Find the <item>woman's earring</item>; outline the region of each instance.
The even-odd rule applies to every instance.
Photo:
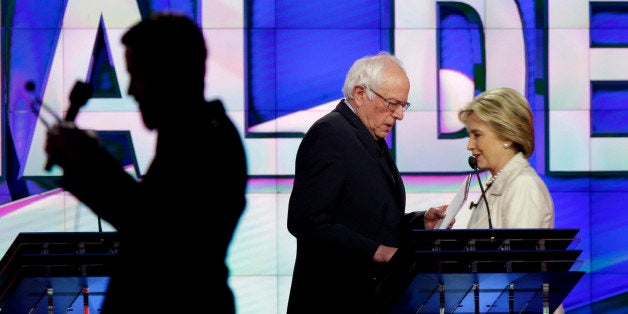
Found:
[[[506,150],[510,145],[506,143],[504,143],[503,146]]]

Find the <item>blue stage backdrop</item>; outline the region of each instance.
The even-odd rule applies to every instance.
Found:
[[[99,219],[56,184],[61,169],[44,170],[45,121],[55,123],[50,111],[62,116],[69,104],[68,93],[77,80],[91,82],[96,92],[75,120],[79,127],[97,130],[133,174],[140,178],[152,158],[155,135],[144,128],[134,102],[126,93],[128,81],[120,38],[126,29],[153,11],[169,10],[185,13],[202,25],[210,52],[206,97],[222,99],[245,140],[251,177],[247,209],[237,229],[228,258],[239,313],[285,313],[297,243],[286,229],[286,213],[294,172],[296,150],[304,133],[315,120],[332,109],[341,97],[341,85],[354,59],[386,49],[404,61],[411,80],[410,107],[388,140],[408,189],[408,212],[450,202],[468,169],[465,130],[456,117],[456,110],[484,90],[504,86],[515,88],[528,97],[535,115],[537,149],[529,160],[546,181],[556,204],[556,228],[579,228],[578,248],[583,250],[578,269],[587,273],[563,302],[568,313],[628,313],[628,214],[624,212],[628,188],[628,1],[542,0],[418,0],[263,0],[253,1],[107,0],[1,0],[2,106],[0,158],[0,254],[4,254],[19,232],[41,231],[97,231]],[[464,228],[467,212],[463,211],[454,228]],[[207,199],[208,207],[220,211],[220,200]],[[41,111],[31,105],[39,99],[49,108]],[[479,195],[477,183],[472,185],[471,201]],[[196,171],[183,164],[180,171]],[[174,207],[164,214],[180,214]],[[114,230],[104,221],[104,231]],[[35,88],[29,92],[25,87],[28,82]]]

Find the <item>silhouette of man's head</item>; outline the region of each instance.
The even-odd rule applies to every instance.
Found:
[[[130,28],[122,37],[122,42],[126,48],[125,56],[131,81],[127,92],[137,100],[145,123],[148,128],[154,129],[161,125],[162,117],[172,114],[174,110],[184,110],[184,106],[191,105],[191,102],[198,101],[204,96],[205,63],[208,53],[202,31],[194,21],[184,15],[176,13],[154,13]]]

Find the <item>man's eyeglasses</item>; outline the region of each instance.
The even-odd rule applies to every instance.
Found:
[[[363,86],[366,88],[371,91],[376,95],[386,102],[389,110],[393,112],[397,110],[397,108],[401,107],[402,111],[406,111],[410,106],[410,103],[406,102],[407,103],[401,103],[403,102],[393,100],[389,100],[382,96],[378,93],[369,87],[367,86]]]

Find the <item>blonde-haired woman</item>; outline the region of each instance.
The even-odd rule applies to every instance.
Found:
[[[527,160],[533,153],[535,145],[533,114],[526,98],[517,91],[511,88],[503,87],[481,93],[458,112],[458,118],[465,126],[469,135],[467,148],[476,159],[478,168],[489,172],[491,176],[485,182],[485,192],[490,211],[490,218],[484,200],[478,200],[466,226],[470,229],[487,228],[491,226],[495,228],[554,228],[554,207],[552,198],[544,182]],[[564,313],[562,303],[554,313]]]

